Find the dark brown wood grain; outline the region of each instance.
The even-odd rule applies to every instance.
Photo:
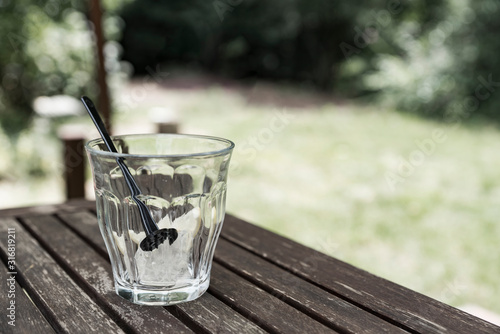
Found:
[[[71,271],[80,283],[85,285],[85,290],[89,291],[94,299],[111,314],[114,320],[126,324],[128,329],[137,333],[193,333],[190,329],[163,308],[136,305],[118,296],[114,289],[111,267],[107,261],[56,218],[52,216],[27,217],[23,219],[27,227],[36,234],[40,241],[51,250],[52,255],[65,263],[65,268]],[[79,213],[74,213],[80,217]]]
[[[500,333],[500,328],[450,306],[368,273],[362,270],[228,215],[216,251],[209,291],[195,301],[168,307],[148,307],[135,305],[117,296],[114,290],[111,270],[105,246],[98,227],[94,201],[73,201],[67,204],[4,210],[0,212],[0,235],[5,235],[8,227],[16,228],[17,292],[25,288],[33,302],[24,294],[15,296],[23,306],[19,313],[17,332],[42,333],[58,332],[67,333],[86,333],[92,330],[104,333],[192,333],[380,333]],[[0,254],[5,263],[6,238],[0,241]],[[3,320],[0,323],[0,333],[10,333]],[[0,279],[5,282],[5,264]]]
[[[211,286],[209,291],[216,293],[218,298],[222,298],[226,303],[244,314],[260,326],[272,331],[279,333],[304,333],[304,330],[309,333],[326,333],[334,331],[307,316],[275,297],[264,291],[238,276],[219,266],[215,265],[212,271],[212,277]],[[80,213],[70,213],[59,216],[66,221],[72,221],[71,225],[87,238],[94,240],[98,235],[95,229],[91,229],[86,226],[89,224],[77,223],[82,216]],[[96,218],[86,214],[86,219],[91,220],[96,224]]]
[[[214,262],[212,269],[212,276],[209,291],[217,297],[233,307],[263,328],[271,332],[287,334],[296,333],[300,334],[307,333],[339,333],[318,322],[282,301],[281,299],[270,294],[227,269]]]
[[[206,293],[198,299],[192,302],[180,304],[176,305],[174,312],[180,316],[196,323],[202,328],[210,333],[227,334],[239,333],[240,334],[263,334],[267,332],[238,313],[209,293]]]
[[[101,235],[99,227],[97,223],[97,218],[94,214],[89,211],[80,211],[78,212],[72,212],[60,213],[57,215],[65,224],[69,226],[75,231],[89,243],[95,247],[95,249],[108,258],[108,257],[104,240]]]
[[[3,266],[0,269],[0,282],[2,282],[3,291],[1,292],[2,296],[0,304],[2,313],[0,323],[0,333],[8,334],[9,333],[25,334],[40,333],[55,333],[51,326],[38,309],[31,301],[19,284],[15,280],[15,274],[8,274],[8,269]],[[15,290],[11,293],[10,284],[5,284],[7,280],[14,279],[13,283]],[[14,304],[10,303],[14,300]]]
[[[350,333],[371,333],[375,332],[386,333],[409,333],[395,326],[324,290],[263,259],[223,239],[219,239],[215,256],[217,261],[242,276],[290,304],[305,313],[309,314],[328,326]]]
[[[56,331],[63,333],[87,333],[91,332],[108,333],[123,333],[122,329],[99,307],[44,250],[37,241],[33,239],[17,221],[3,217],[0,221],[0,235],[6,235],[8,226],[15,228],[16,238],[16,261],[18,274],[22,286],[26,289],[37,306]],[[0,238],[0,247],[4,253],[7,247],[5,238]]]
[[[207,293],[205,295],[194,301],[169,307],[170,312],[178,316],[182,319],[190,323],[193,327],[198,328],[202,331],[208,333],[240,333],[244,334],[257,333],[266,333],[262,329],[233,310],[228,306]],[[80,235],[84,236],[86,240],[94,240],[102,238],[98,229],[90,226],[97,227],[97,220],[96,216],[85,212],[76,212],[58,215],[67,223],[77,230]],[[93,263],[100,262],[95,258],[95,254],[91,256],[88,253],[82,256],[82,261],[89,261]],[[40,225],[39,223],[31,222],[27,222],[34,227]],[[105,251],[105,247],[103,243],[101,246],[100,254]],[[79,268],[82,265],[74,263],[70,266]],[[41,235],[47,232],[40,230],[36,232]],[[52,240],[53,244],[57,244],[61,241],[56,240]],[[77,243],[73,236],[70,241]],[[63,239],[70,238],[66,233]],[[105,266],[110,270],[109,263]],[[114,289],[111,294],[115,294]],[[133,305],[126,301],[127,304]]]
[[[227,214],[222,234],[224,238],[301,277],[373,313],[397,324],[411,331],[421,333],[482,333],[487,334],[500,333],[500,327],[496,326],[476,317],[433,299],[371,274],[280,236],[248,223]]]

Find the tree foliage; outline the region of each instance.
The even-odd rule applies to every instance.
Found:
[[[376,0],[369,3],[322,0],[217,0],[210,2],[198,0],[168,1],[143,0],[130,2],[121,12],[126,25],[122,41],[125,59],[133,64],[137,73],[145,73],[147,68],[159,63],[192,65],[238,78],[258,77],[307,83],[323,89],[333,89],[336,94],[346,97],[366,96],[383,102],[389,107],[442,119],[454,118],[467,119],[474,114],[500,120],[496,107],[500,101],[499,86],[500,70],[495,63],[500,44],[498,12],[499,2],[495,0],[435,0]]]
[[[150,73],[159,64],[192,66],[237,78],[263,78],[293,81],[326,90],[347,98],[365,96],[401,110],[422,114],[441,119],[469,119],[473,114],[500,120],[497,107],[500,103],[500,69],[496,64],[500,41],[496,36],[500,29],[498,15],[500,4],[498,0],[435,0],[374,0],[369,3],[323,0],[279,0],[273,1],[251,0],[175,0],[167,1],[145,0],[104,0],[104,4],[108,11],[103,23],[109,40],[121,39],[125,59],[133,64],[136,74]],[[93,87],[94,52],[85,14],[87,3],[80,0],[64,0],[36,3],[31,0],[2,0],[0,4],[2,18],[0,25],[0,125],[8,134],[14,135],[27,126],[33,114],[32,100],[41,95],[67,94],[77,96]],[[112,72],[124,70],[117,60],[121,47],[115,43],[107,43],[107,69]],[[117,10],[125,25],[122,33],[122,20],[114,15]]]
[[[458,1],[441,0],[431,1],[406,2],[399,14],[391,16],[388,24],[376,28],[379,40],[369,45],[371,57],[361,54],[353,56],[350,61],[343,64],[342,69],[347,82],[354,82],[359,85],[351,91],[364,92],[372,92],[376,98],[390,106],[405,111],[421,114],[449,122],[465,121],[476,115],[500,121],[500,114],[496,109],[500,102],[500,95],[497,91],[500,86],[500,69],[496,64],[496,54],[500,47],[500,41],[495,37],[500,31],[500,22],[498,18],[499,2],[494,0],[473,1],[467,0]]]
[[[9,136],[14,137],[23,129],[29,125],[34,112],[32,106],[33,101],[37,96],[58,94],[79,95],[90,85],[93,71],[93,62],[92,43],[85,16],[81,12],[82,3],[65,0],[54,2],[48,2],[43,7],[29,0],[22,0],[10,1],[5,0],[0,2],[2,13],[2,19],[0,23],[0,36],[2,48],[0,48],[0,76],[1,80],[0,91],[0,124],[2,128]]]
[[[348,14],[350,9],[361,2],[357,0],[349,4],[322,0],[282,0],[272,1],[250,0],[218,0],[212,1],[190,0],[164,1],[145,0],[133,2],[123,8],[121,15],[126,24],[123,36],[124,58],[134,64],[137,73],[145,73],[145,69],[157,63],[166,62],[173,64],[189,64],[237,78],[260,77],[276,79],[289,79],[313,84],[318,87],[325,88],[331,87],[335,81],[337,65],[344,59],[338,44],[347,38],[352,25],[352,19]]]

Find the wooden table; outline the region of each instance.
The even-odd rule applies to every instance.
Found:
[[[372,333],[500,333],[500,328],[459,310],[361,270],[231,216],[227,215],[215,255],[210,288],[202,297],[195,301],[168,307],[152,307],[135,305],[116,295],[113,286],[111,269],[106,250],[97,225],[94,202],[77,201],[55,206],[44,206],[0,211],[0,252],[4,265],[1,275],[2,286],[0,332],[5,333],[123,333]],[[15,267],[8,268],[8,257],[15,258]],[[15,303],[14,311],[15,322],[12,322],[12,299]]]

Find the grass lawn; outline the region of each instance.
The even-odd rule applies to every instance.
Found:
[[[227,211],[306,245],[455,306],[476,304],[500,314],[500,253],[498,249],[500,234],[500,172],[500,131],[490,125],[449,127],[443,124],[369,106],[322,102],[300,107],[282,107],[260,102],[259,93],[268,91],[265,85],[244,91],[219,86],[203,89],[171,89],[159,91],[149,86],[142,86],[144,93],[137,98],[139,106],[122,107],[116,118],[116,125],[135,126],[144,121],[139,118],[153,106],[172,107],[178,110],[182,132],[215,135],[231,139],[236,143],[229,183]],[[299,92],[283,88],[280,92],[284,101],[296,99]],[[130,90],[118,99],[132,96]]]

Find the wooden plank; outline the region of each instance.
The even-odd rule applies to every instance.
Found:
[[[249,333],[266,333],[264,331],[241,315],[233,310],[225,304],[215,298],[206,292],[202,297],[189,303],[179,304],[169,308],[171,312],[177,315],[182,320],[190,323],[192,327],[198,328],[202,331],[210,333],[240,333],[244,334]],[[96,216],[83,212],[60,214],[59,217],[72,226],[82,235],[89,240],[102,239],[100,233],[97,228],[91,228],[97,226],[97,220]],[[82,261],[88,261],[94,263],[99,261],[89,254],[84,254]],[[101,247],[100,253],[105,252],[105,246],[103,244],[97,247]],[[70,240],[70,236],[66,234],[61,238],[65,240]],[[48,234],[41,230],[36,232],[42,234]],[[76,243],[76,240],[71,239],[71,243]],[[53,240],[54,245],[60,242]],[[109,272],[109,263],[106,268]]]
[[[94,248],[107,258],[108,258],[106,247],[97,222],[97,217],[92,213],[88,211],[81,211],[77,212],[58,213],[57,216],[59,217],[69,226],[88,242],[94,246]]]
[[[309,314],[314,318],[333,329],[355,333],[409,333],[381,319],[310,283],[305,281],[273,264],[223,239],[219,239],[215,255],[215,259],[243,277],[303,312]]]
[[[175,134],[178,133],[179,124],[175,121],[170,121],[172,122],[156,122],[155,124],[157,128],[157,132],[160,133],[167,134],[171,133]]]
[[[289,334],[294,333],[340,333],[327,327],[287,304],[278,298],[257,287],[236,274],[216,263],[213,263],[211,280],[209,291],[223,301],[269,332]]]
[[[3,286],[2,297],[0,302],[2,313],[2,319],[0,322],[0,333],[24,333],[28,334],[35,333],[55,333],[51,326],[43,316],[40,311],[31,301],[19,284],[15,280],[15,274],[8,274],[8,269],[3,266],[0,269],[0,280]],[[14,304],[10,303],[14,300]]]
[[[401,325],[404,329],[425,333],[444,333],[448,332],[461,333],[500,333],[500,327],[496,326],[476,317],[433,299],[371,274],[280,236],[253,225],[247,223],[231,215],[226,215],[225,225],[222,231],[222,237],[278,265],[304,279],[308,280],[337,295],[388,320]]]
[[[118,296],[114,289],[112,273],[110,265],[105,259],[72,232],[53,216],[36,217],[22,219],[26,225],[46,247],[50,247],[52,255],[57,258],[60,263],[64,263],[66,269],[71,271],[73,276],[88,286],[86,290],[90,291],[91,295],[103,307],[107,308],[115,320],[125,323],[130,328],[138,333],[144,332],[149,333],[191,333],[193,332],[163,308],[136,305]]]
[[[35,303],[56,331],[64,333],[83,333],[87,332],[114,333],[123,333],[120,327],[98,306],[90,298],[59,266],[44,250],[37,241],[32,238],[16,220],[3,217],[0,221],[0,234],[5,235],[9,226],[14,228],[16,237],[16,265],[21,284],[28,292]],[[4,252],[7,248],[6,238],[0,238],[0,246]]]
[[[175,313],[184,318],[185,317],[198,324],[205,330],[211,333],[230,334],[236,333],[241,334],[263,334],[267,332],[245,318],[209,293],[206,293],[195,301],[176,305],[176,309]]]

